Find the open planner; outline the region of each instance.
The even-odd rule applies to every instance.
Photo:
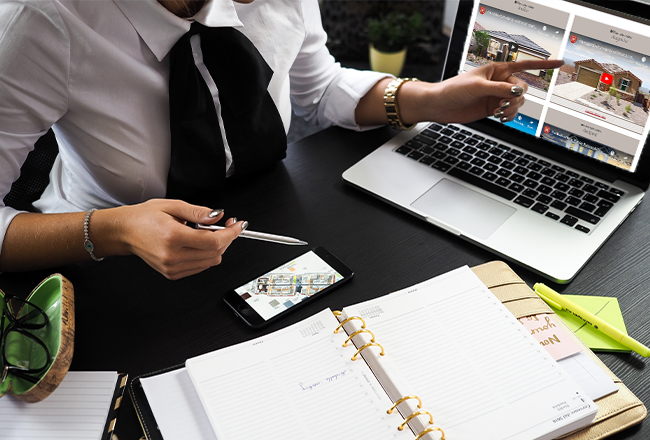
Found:
[[[553,439],[592,424],[599,408],[468,267],[464,267],[406,289],[333,312],[328,309],[298,323],[262,337],[187,360],[184,367],[135,379],[130,390],[140,416],[142,402],[148,403],[164,439],[186,438],[219,440],[246,439],[433,439],[462,440]],[[152,439],[159,435],[144,422],[146,438]],[[141,387],[145,397],[138,397],[133,387]]]

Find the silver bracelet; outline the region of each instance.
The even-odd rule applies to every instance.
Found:
[[[98,262],[104,260],[104,257],[99,258],[94,255],[94,245],[89,237],[89,224],[90,218],[92,213],[98,209],[92,208],[86,214],[84,222],[84,237],[85,235],[84,247],[88,252],[93,260]]]

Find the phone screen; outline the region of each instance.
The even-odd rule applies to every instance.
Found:
[[[352,272],[336,258],[322,248],[316,248],[291,260],[276,268],[227,293],[224,299],[243,318],[250,324],[255,326],[268,321],[286,311],[343,281],[352,277]]]

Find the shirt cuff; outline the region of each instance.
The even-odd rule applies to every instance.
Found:
[[[355,112],[357,106],[361,98],[366,95],[371,88],[382,79],[393,76],[385,73],[370,71],[363,71],[352,69],[342,68],[337,81],[329,87],[323,97],[323,102],[327,103],[322,111],[322,117],[335,125],[348,129],[359,131],[366,131],[380,126],[361,126],[356,123]]]

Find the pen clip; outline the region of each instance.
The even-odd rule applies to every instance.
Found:
[[[540,283],[536,283],[533,288],[535,293],[546,303],[553,308],[559,310],[564,310],[564,307],[550,299],[538,291],[537,287]]]

